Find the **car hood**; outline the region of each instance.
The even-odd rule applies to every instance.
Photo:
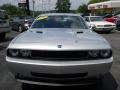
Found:
[[[90,22],[90,24],[99,25],[115,25],[115,24],[110,22],[104,21],[93,21],[95,22]]]
[[[32,49],[37,49],[38,51],[38,49],[42,50],[40,49],[46,50],[44,49],[49,50],[47,49],[53,50],[53,49],[57,50],[61,49],[59,50],[67,50],[74,49],[72,50],[85,49],[106,49],[110,48],[110,47],[107,41],[99,35],[94,32],[89,30],[75,29],[31,29],[21,34],[14,39],[9,46],[9,48]],[[60,46],[62,47],[59,47]]]

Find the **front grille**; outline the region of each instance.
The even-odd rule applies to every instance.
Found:
[[[51,60],[49,59],[56,60],[65,60],[70,59],[68,60],[76,59],[80,59],[78,60],[83,59],[89,58],[88,57],[88,52],[86,51],[31,51],[31,58],[36,59],[40,59],[47,60],[45,59],[49,60],[47,59]]]
[[[111,27],[113,25],[104,25],[104,27]]]
[[[67,79],[80,78],[86,77],[88,75],[87,71],[86,73],[82,73],[70,74],[51,74],[39,73],[31,72],[31,75],[35,77],[45,78],[54,79],[59,79],[57,80],[61,79],[59,80],[63,79]]]

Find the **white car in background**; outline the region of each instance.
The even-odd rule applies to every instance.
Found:
[[[102,16],[85,16],[85,20],[90,28],[92,27],[93,30],[97,31],[101,31],[110,32],[116,28],[116,25],[115,24],[110,22],[104,21]]]

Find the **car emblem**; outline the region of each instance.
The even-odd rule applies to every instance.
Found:
[[[62,45],[58,45],[58,48],[62,48]]]

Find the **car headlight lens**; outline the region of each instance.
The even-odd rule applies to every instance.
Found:
[[[26,57],[30,56],[31,53],[30,50],[24,50],[12,49],[8,49],[7,51],[7,55],[11,57]]]
[[[19,54],[19,50],[10,49],[9,52],[10,56],[15,57],[17,57]]]
[[[24,57],[28,57],[30,55],[30,51],[28,50],[20,50],[21,55]]]
[[[90,51],[88,52],[91,57],[95,57],[94,58],[99,56],[99,51]]]
[[[101,57],[106,58],[111,56],[112,52],[111,50],[102,50],[100,53]]]
[[[24,24],[25,27],[29,27],[29,24],[25,23],[27,24]]]

